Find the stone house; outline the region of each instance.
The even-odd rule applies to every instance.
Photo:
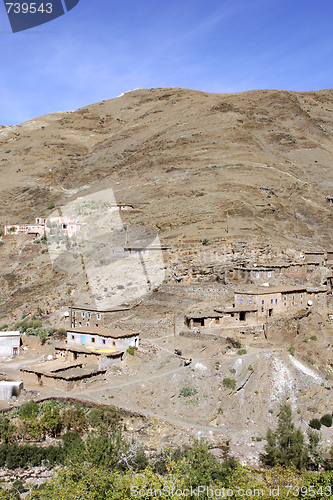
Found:
[[[71,317],[71,327],[77,328],[86,327],[99,327],[108,328],[114,319],[115,313],[125,311],[131,309],[131,307],[122,306],[106,309],[97,309],[93,307],[85,306],[72,306],[70,315]]]
[[[6,331],[4,332],[0,332],[0,356],[15,356],[19,355],[20,351],[21,339],[21,335],[19,331]]]
[[[235,292],[235,307],[249,305],[257,308],[257,315],[258,319],[266,316],[279,315],[283,315],[287,313],[294,312],[307,306],[307,291],[306,287],[281,286],[282,287],[264,287],[260,290],[244,291]]]

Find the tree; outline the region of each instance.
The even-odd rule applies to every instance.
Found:
[[[262,462],[266,465],[272,466],[276,465],[289,466],[293,464],[297,469],[302,470],[306,465],[308,461],[308,452],[304,442],[304,436],[300,429],[295,429],[294,423],[292,421],[292,411],[290,405],[286,404],[280,408],[278,427],[275,432],[269,429],[266,435],[267,444],[265,446],[265,453],[261,457]]]
[[[324,462],[323,455],[323,451],[320,446],[321,438],[321,432],[312,429],[308,429],[307,433],[309,441],[308,447],[309,457],[309,464],[310,468],[317,471]]]
[[[25,403],[20,407],[19,414],[21,418],[26,419],[30,419],[38,415],[38,404],[32,400],[28,401],[30,402]]]
[[[10,421],[7,417],[1,416],[0,419],[0,438],[4,443],[8,443],[11,439],[14,433],[15,429],[15,427]]]
[[[58,408],[51,408],[46,411],[45,411],[41,421],[45,429],[52,437],[56,437],[59,433],[61,428],[61,419]]]

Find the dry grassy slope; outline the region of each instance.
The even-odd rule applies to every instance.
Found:
[[[312,243],[326,247],[331,245],[332,212],[325,200],[325,195],[333,191],[331,165],[333,122],[333,90],[302,93],[266,90],[234,94],[212,94],[176,88],[136,90],[115,99],[91,105],[73,112],[53,113],[19,125],[0,129],[1,201],[0,222],[13,222],[39,215],[49,200],[61,205],[84,186],[84,194],[112,186],[119,201],[135,202],[146,201],[150,202],[143,213],[128,216],[133,223],[143,223],[159,228],[164,242],[197,241],[205,237],[211,240],[225,237],[226,211],[230,217],[230,238],[270,237],[275,244],[294,244],[302,249]],[[260,186],[272,188],[277,196],[268,197],[260,190]]]

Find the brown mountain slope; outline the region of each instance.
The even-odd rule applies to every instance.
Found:
[[[139,89],[112,100],[99,103],[71,112],[53,113],[16,126],[3,128],[0,132],[1,202],[0,222],[30,220],[44,209],[47,201],[62,204],[83,192],[87,194],[111,186],[119,202],[149,202],[142,213],[130,216],[130,221],[158,227],[163,242],[200,241],[206,237],[211,240],[225,237],[227,210],[229,215],[229,238],[269,237],[276,244],[294,244],[302,249],[313,243],[324,248],[331,244],[332,211],[324,198],[333,190],[331,153],[333,146],[333,90],[301,93],[268,90],[226,95],[205,93],[177,88]],[[275,194],[266,194],[259,187],[270,187]]]

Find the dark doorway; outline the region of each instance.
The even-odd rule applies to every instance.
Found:
[[[239,320],[241,321],[245,321],[246,317],[246,313],[245,311],[241,311],[239,314]]]
[[[269,308],[269,316],[272,316],[273,312],[273,311],[272,307],[270,310]]]

